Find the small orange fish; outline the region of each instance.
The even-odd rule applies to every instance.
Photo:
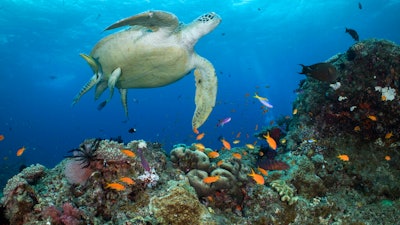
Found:
[[[373,115],[369,115],[366,117],[373,121],[377,121],[377,117]]]
[[[196,140],[200,140],[204,138],[205,134],[204,131],[203,133],[198,134],[196,138]]]
[[[248,176],[251,176],[256,183],[262,185],[264,185],[265,181],[264,182],[264,177],[262,175],[258,174],[255,173],[253,169],[251,169],[251,174],[248,174]]]
[[[220,178],[220,176],[210,176],[205,178],[204,177],[203,182],[208,184],[213,183],[219,180]]]
[[[21,156],[24,152],[26,149],[27,148],[23,147],[19,149],[18,149],[16,153],[17,156]]]
[[[246,144],[246,147],[250,149],[254,149],[255,148],[254,145],[250,144]]]
[[[262,168],[259,167],[257,168],[259,172],[260,172],[264,175],[267,176],[268,175],[268,171]]]
[[[213,158],[211,159],[219,157],[219,153],[215,151],[211,151],[213,152],[210,152],[207,154],[209,158]]]
[[[136,154],[130,150],[128,149],[121,149],[121,152],[127,156],[132,158],[136,156]]]
[[[1,134],[0,137],[0,141],[3,141],[5,138],[5,136]]]
[[[388,155],[386,155],[385,158],[386,161],[390,161],[391,159],[392,158]]]
[[[360,126],[355,126],[354,129],[354,131],[358,132],[362,130],[361,129]]]
[[[119,183],[108,183],[106,186],[106,188],[109,188],[117,191],[121,191],[125,190],[125,186]]]
[[[207,200],[210,202],[213,202],[214,200],[212,196],[207,196]]]
[[[205,146],[204,145],[200,143],[196,143],[195,145],[196,149],[203,152],[205,150]]]
[[[270,136],[269,132],[268,131],[267,135],[263,135],[267,142],[270,148],[273,148],[271,149],[276,150],[277,146],[277,144],[275,140],[271,137]]]
[[[131,185],[135,184],[134,180],[130,179],[132,178],[126,177],[121,177],[119,180],[127,184],[127,185]]]
[[[241,159],[242,157],[240,153],[233,153],[232,156],[237,159]]]
[[[217,166],[221,166],[222,165],[224,161],[222,160],[221,160],[217,162]]]
[[[199,132],[197,128],[195,127],[193,127],[193,131],[195,134],[199,134]]]
[[[393,136],[393,132],[390,132],[385,135],[385,139],[389,139]]]
[[[386,101],[387,99],[387,97],[383,95],[382,94],[381,99],[382,101]]]
[[[238,132],[236,136],[236,138],[240,138],[241,134],[241,132]]]
[[[240,140],[235,140],[234,139],[233,144],[237,144],[240,143]]]
[[[347,161],[345,162],[349,161],[349,156],[345,154],[340,154],[336,157],[343,161]]]
[[[221,141],[224,147],[229,150],[231,149],[231,146],[229,142],[222,138]]]

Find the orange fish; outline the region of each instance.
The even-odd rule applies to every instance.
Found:
[[[16,153],[17,156],[21,156],[24,152],[26,149],[27,148],[23,147],[19,149],[18,149]]]
[[[211,159],[219,157],[219,153],[215,151],[211,151],[213,152],[210,152],[207,154],[209,158],[213,158]]]
[[[362,130],[361,129],[360,126],[355,126],[354,129],[354,131],[358,132]]]
[[[369,115],[366,117],[373,121],[377,121],[377,117],[373,115]]]
[[[193,127],[193,131],[195,134],[199,134],[199,132],[197,128],[195,127]]]
[[[336,157],[343,161],[349,161],[349,156],[345,154],[340,154]]]
[[[241,134],[241,132],[238,132],[236,136],[236,138],[239,138]]]
[[[388,155],[386,155],[385,158],[386,161],[390,161],[391,159],[392,158]]]
[[[242,157],[240,153],[233,153],[232,156],[237,159],[241,159]]]
[[[248,174],[248,176],[251,176],[256,183],[262,185],[264,185],[265,181],[264,182],[264,177],[262,175],[258,174],[255,173],[253,169],[251,169],[251,174]]]
[[[250,149],[254,149],[255,148],[254,145],[250,144],[246,144],[246,147]]]
[[[121,149],[121,152],[127,156],[132,158],[136,156],[136,154],[130,150],[128,149]]]
[[[125,190],[125,186],[119,183],[108,183],[106,186],[106,188],[109,188],[114,190],[119,191]]]
[[[196,143],[195,145],[196,149],[203,152],[205,150],[205,146],[204,145],[200,143]]]
[[[203,133],[198,134],[196,138],[196,140],[200,140],[204,138],[205,134],[204,131]]]
[[[5,139],[4,135],[1,134],[0,137],[0,141],[3,141]]]
[[[221,166],[222,165],[224,161],[222,160],[221,160],[217,162],[217,166]]]
[[[213,183],[219,180],[220,176],[211,176],[207,177],[203,179],[203,182],[208,184]]]
[[[229,142],[222,138],[221,141],[224,147],[229,150],[231,149],[231,146]]]
[[[267,176],[268,175],[268,171],[262,168],[259,167],[257,168],[259,172],[260,172],[264,175]]]
[[[385,139],[389,139],[393,136],[393,132],[390,132],[385,135]]]
[[[240,140],[235,140],[234,139],[233,144],[237,144],[240,143]]]
[[[130,179],[132,178],[126,177],[121,177],[119,180],[127,184],[127,185],[131,185],[135,184],[134,180]]]
[[[275,140],[271,137],[270,136],[268,131],[267,135],[263,135],[264,138],[266,138],[266,140],[270,148],[273,148],[271,149],[276,150],[277,146],[277,144]]]

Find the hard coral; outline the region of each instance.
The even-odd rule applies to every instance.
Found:
[[[288,186],[284,180],[275,180],[270,183],[271,187],[272,187],[278,192],[281,197],[281,201],[285,201],[290,205],[294,204],[298,199],[298,197],[295,197],[294,194],[294,190],[289,186]]]

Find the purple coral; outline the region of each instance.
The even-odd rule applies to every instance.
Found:
[[[78,209],[74,207],[71,203],[64,203],[61,210],[54,206],[50,206],[47,208],[42,212],[42,216],[45,218],[50,218],[52,223],[62,225],[77,225],[82,224],[81,221],[83,213]]]

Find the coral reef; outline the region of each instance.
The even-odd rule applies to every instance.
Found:
[[[400,47],[388,41],[371,39],[355,43],[346,53],[336,55],[327,61],[336,67],[337,79],[331,83],[308,78],[301,81],[299,94],[295,101],[293,118],[281,118],[275,126],[270,125],[255,136],[263,140],[267,133],[277,144],[276,151],[265,145],[251,147],[235,147],[228,150],[213,150],[198,144],[174,146],[168,158],[160,144],[136,140],[124,144],[120,139],[112,140],[87,139],[66,158],[54,168],[48,169],[38,164],[26,168],[10,179],[4,189],[1,204],[2,223],[15,225],[52,224],[66,225],[87,224],[143,224],[150,225],[169,224],[271,224],[276,225],[293,224],[396,224],[400,219],[398,211],[400,204],[399,128],[400,109],[399,94]],[[346,156],[345,161],[337,155]]]

